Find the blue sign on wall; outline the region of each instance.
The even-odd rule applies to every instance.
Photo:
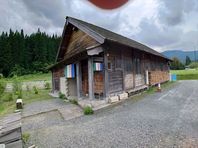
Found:
[[[175,74],[171,74],[171,81],[177,81],[177,75]]]

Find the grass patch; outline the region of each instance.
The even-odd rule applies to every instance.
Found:
[[[177,75],[177,79],[180,80],[198,80],[198,74],[191,74],[187,75]]]
[[[187,70],[172,70],[171,71],[170,70],[171,74],[176,74],[177,75],[177,79],[180,80],[198,80],[198,69],[189,69]]]
[[[0,112],[3,112],[4,110],[4,108],[3,104],[0,104]]]
[[[87,106],[83,108],[84,115],[92,115],[94,113],[93,109],[89,106]]]
[[[189,69],[187,70],[173,70],[169,71],[172,73],[170,74],[184,75],[189,75],[198,74],[198,69]]]
[[[31,74],[17,77],[9,78],[1,78],[0,81],[0,116],[3,116],[7,114],[12,113],[15,111],[16,107],[16,102],[17,98],[18,98],[22,99],[24,104],[27,104],[36,101],[38,101],[45,100],[53,98],[48,94],[50,90],[50,83],[46,82],[44,90],[38,90],[35,86],[32,91],[29,87],[30,86],[26,86],[27,90],[28,91],[23,91],[22,88],[21,84],[22,82],[37,81],[41,80],[43,81],[50,81],[51,79],[51,73],[41,74],[42,73],[38,73],[36,74]],[[5,87],[6,83],[12,83],[13,85],[13,91],[12,93],[8,92],[4,92]]]
[[[36,81],[51,81],[51,76],[52,78],[51,73],[38,73],[36,74],[31,74],[22,76],[18,76],[17,79],[17,80],[21,82]],[[12,78],[3,78],[8,82],[12,82],[16,79],[14,77]]]
[[[52,97],[48,94],[49,92],[49,90],[39,90],[39,92],[37,95],[33,90],[31,91],[22,91],[23,96],[22,94],[23,103],[25,104],[32,103],[32,102],[45,100],[52,99]],[[0,102],[0,116],[3,116],[10,113],[13,113],[16,108],[16,101],[18,97],[16,94],[12,94],[13,96],[13,100],[7,101],[3,101],[8,98],[6,97],[9,96],[10,93],[5,92],[2,96]]]
[[[162,84],[161,83],[161,88],[162,90],[167,88],[171,86],[172,86],[172,84],[176,83],[172,81],[167,81],[169,82],[166,82]],[[151,86],[153,87],[149,87],[149,88],[146,92],[147,94],[151,94],[157,91],[157,86]]]

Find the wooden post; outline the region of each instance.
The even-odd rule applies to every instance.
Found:
[[[78,99],[81,98],[82,84],[82,75],[80,74],[82,74],[81,70],[81,66],[79,61],[77,64],[76,62],[76,76],[77,80],[76,78],[77,82],[77,95]]]
[[[107,52],[104,52],[104,80],[103,78],[104,82],[104,96],[107,100],[108,99],[109,93],[109,82],[108,67],[108,61]]]
[[[124,62],[125,58],[124,60],[125,56],[122,51],[121,53],[121,66],[122,72],[123,82],[123,86],[122,91],[124,92],[126,90],[125,85],[125,74],[126,76],[125,69],[125,65],[124,67],[125,63],[124,65],[125,60]]]
[[[52,76],[52,90],[53,94],[55,91],[54,86],[55,88],[54,79],[54,74],[53,70],[51,70]]]
[[[93,77],[93,59],[94,58],[90,57],[88,59],[88,79],[89,83],[88,81],[89,87],[89,98],[90,100],[94,98],[94,90],[93,86],[94,82]]]
[[[136,70],[136,64],[135,55],[134,48],[132,52],[132,56],[133,64],[132,62],[133,66],[133,88],[137,87],[135,85],[137,84],[135,84]]]
[[[147,69],[145,73],[146,79],[146,85],[149,85],[149,74]]]

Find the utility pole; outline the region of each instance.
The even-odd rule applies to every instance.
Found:
[[[194,60],[196,63],[196,48],[194,51]]]

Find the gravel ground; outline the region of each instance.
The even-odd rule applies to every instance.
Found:
[[[57,99],[53,99],[49,100],[46,100],[42,101],[34,102],[30,104],[25,105],[23,110],[22,115],[24,117],[35,115],[43,112],[49,112],[47,111],[56,110],[54,109],[65,107],[67,103],[62,101],[63,100]]]
[[[76,117],[82,116],[83,113],[81,108],[79,106],[69,103],[62,101],[64,100],[56,99],[50,99],[52,100],[48,100],[36,102],[30,103],[32,104],[25,105],[22,114],[22,128],[23,132],[26,132],[38,129],[45,128],[50,126],[62,124],[65,121],[72,119]]]
[[[160,93],[157,93],[140,98],[137,102],[131,99],[117,106],[103,110],[91,116],[84,116],[71,120],[67,121],[62,124],[45,127],[41,129],[35,129],[30,131],[31,135],[30,142],[42,148],[55,148],[78,147],[95,147],[102,148],[117,147],[121,148],[126,147],[188,147],[198,147],[198,85],[198,81],[180,81],[173,87]]]
[[[47,127],[54,125],[60,124],[64,121],[58,110],[55,110],[51,111],[44,113],[28,117],[22,119],[22,121],[23,127],[22,125],[23,132],[25,131],[27,132],[32,130],[36,130]]]

